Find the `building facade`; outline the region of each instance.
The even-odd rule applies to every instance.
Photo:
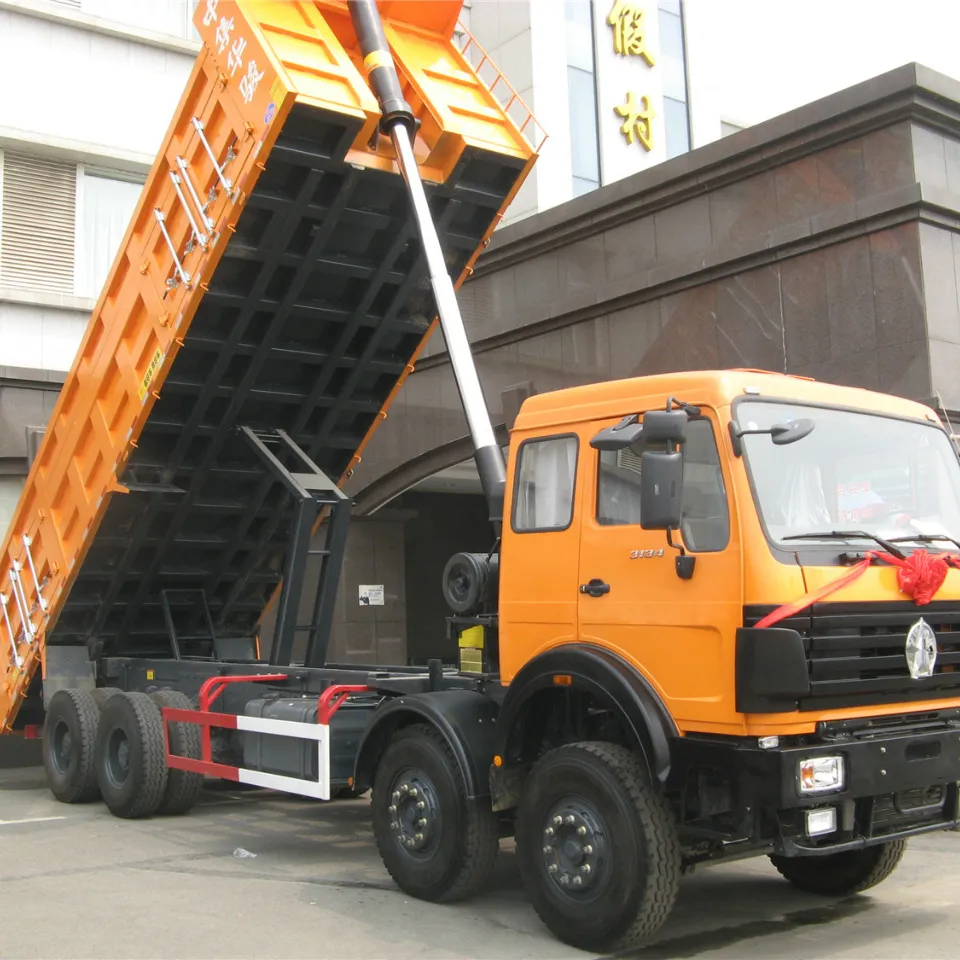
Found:
[[[484,48],[549,135],[535,169],[459,297],[502,443],[522,392],[680,368],[759,366],[881,389],[960,410],[953,372],[960,357],[959,267],[960,89],[949,80],[911,66],[759,124],[776,104],[777,76],[769,72],[764,96],[726,96],[722,70],[744,50],[746,0],[466,0],[462,16],[464,53],[478,66]],[[191,22],[197,0],[0,0],[0,90],[16,93],[0,97],[0,530],[5,530],[32,457],[199,47]],[[450,552],[488,547],[488,526],[442,336],[435,335],[349,484],[357,511],[338,603],[334,657],[371,662],[402,662],[451,653],[444,635],[440,575]],[[784,62],[807,41],[785,30],[777,37]],[[362,585],[381,586],[382,607],[357,603]],[[825,59],[815,81],[830,88],[831,62]],[[796,83],[781,105],[798,108]],[[780,5],[764,4],[752,14],[759,19]]]
[[[31,451],[44,426],[121,241],[141,189],[200,46],[191,22],[194,0],[3,0],[0,4],[0,146],[0,529],[5,530],[26,474]]]

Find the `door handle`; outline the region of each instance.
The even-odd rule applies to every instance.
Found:
[[[580,593],[589,595],[595,597],[599,597],[610,592],[610,585],[599,579],[595,578],[585,584],[581,584],[579,588]]]

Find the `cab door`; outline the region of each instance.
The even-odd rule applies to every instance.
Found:
[[[733,501],[729,494],[732,485],[720,452],[719,422],[713,413],[701,407],[701,415],[689,421],[686,428],[681,531],[672,535],[696,561],[691,579],[678,577],[676,559],[681,553],[669,545],[664,531],[643,530],[640,525],[640,477],[642,448],[599,452],[585,444],[590,455],[583,457],[583,487],[578,614],[580,640],[610,648],[639,668],[665,701],[675,720],[729,720],[734,688],[735,631],[742,621],[742,584],[740,538]],[[595,433],[616,421],[593,423]]]
[[[500,635],[500,671],[503,682],[509,682],[528,660],[550,648],[578,639],[578,584],[583,470],[581,464],[585,440],[578,432],[566,429],[535,436],[520,437],[506,499],[499,585]]]

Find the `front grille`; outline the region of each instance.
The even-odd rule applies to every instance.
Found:
[[[886,703],[914,702],[960,695],[960,602],[936,602],[920,607],[911,602],[895,603],[817,603],[800,615],[780,622],[776,626],[797,630],[804,639],[810,683],[810,695],[800,700],[800,710],[814,710]],[[917,680],[910,677],[905,654],[907,632],[922,616],[937,634],[938,652],[934,676]],[[747,612],[746,625],[751,625],[767,611],[752,607]]]
[[[927,819],[934,820],[943,818],[946,792],[943,786],[929,786],[931,787],[913,789],[875,797],[872,804],[872,833],[887,831],[908,824],[917,824]]]

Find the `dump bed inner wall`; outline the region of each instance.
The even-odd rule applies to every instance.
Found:
[[[210,282],[121,479],[131,492],[113,495],[48,642],[54,644],[96,641],[96,653],[134,656],[171,655],[160,599],[162,590],[203,589],[221,636],[250,636],[280,579],[292,514],[291,500],[236,431],[243,425],[259,431],[286,430],[334,481],[343,474],[436,314],[403,180],[398,174],[346,164],[344,157],[362,121],[298,103],[288,117]],[[451,276],[459,276],[489,230],[524,167],[524,161],[468,147],[447,183],[426,187]],[[179,631],[202,633],[190,601],[170,595]],[[180,644],[183,655],[210,656],[209,644]]]

